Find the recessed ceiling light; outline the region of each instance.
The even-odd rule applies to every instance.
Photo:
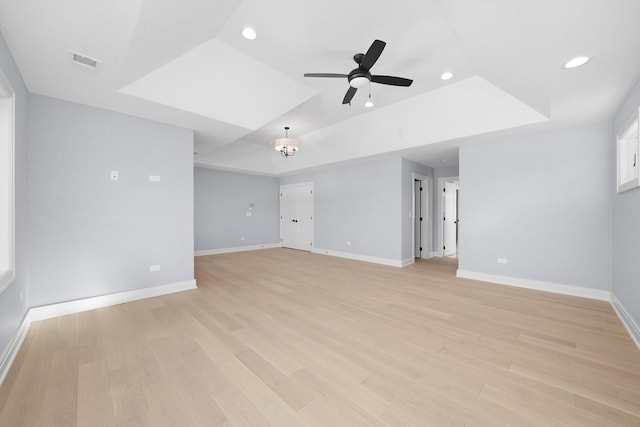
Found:
[[[370,100],[369,100],[363,105],[367,108],[370,108],[374,106],[374,103]]]
[[[253,40],[256,39],[257,35],[256,31],[252,28],[250,27],[246,27],[242,30],[242,34],[245,38],[249,40]]]
[[[574,58],[567,62],[564,66],[565,69],[571,69],[579,67],[587,63],[590,59],[589,57],[585,56],[579,56]]]
[[[452,78],[453,77],[453,73],[447,71],[442,74],[440,78],[442,79],[440,80],[448,80]]]

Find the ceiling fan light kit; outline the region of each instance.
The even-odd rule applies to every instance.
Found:
[[[280,152],[281,155],[286,158],[293,156],[297,152],[299,148],[299,144],[297,140],[288,137],[289,126],[285,126],[285,138],[279,138],[275,140],[275,150]]]
[[[371,81],[365,76],[356,76],[358,77],[353,77],[349,82],[350,86],[351,86],[357,89],[366,86]]]

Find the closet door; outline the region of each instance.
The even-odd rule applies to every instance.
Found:
[[[280,191],[280,234],[282,246],[289,248],[308,251],[311,251],[313,247],[313,218],[314,208],[313,183],[298,184],[281,186]]]

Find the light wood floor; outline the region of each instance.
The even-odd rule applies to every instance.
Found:
[[[196,257],[197,290],[122,305],[34,323],[0,393],[0,426],[216,426],[487,426],[640,426],[640,352],[636,349],[608,303],[499,286],[455,278],[455,259],[433,259],[401,269],[282,249]]]

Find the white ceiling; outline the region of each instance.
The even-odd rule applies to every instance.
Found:
[[[524,133],[608,119],[640,76],[640,0],[489,0],[459,1],[291,0],[287,1],[135,0],[0,0],[0,28],[31,92],[195,129],[196,165],[274,175],[391,152],[434,167],[457,164],[457,144],[487,135]],[[366,51],[375,38],[388,43],[372,72],[415,79],[411,88],[370,85],[375,108],[365,109],[368,90],[359,90],[350,107],[340,104],[349,84],[341,79],[303,78],[305,72],[347,73],[356,66],[351,56]],[[301,148],[294,158],[284,159],[272,148],[273,139],[283,136],[283,126],[291,126],[291,135],[300,140]],[[99,68],[93,72],[70,63],[69,50],[100,60]],[[564,70],[561,65],[576,55],[588,55],[593,59],[580,69]],[[245,26],[256,28],[258,39],[249,42],[240,35]],[[455,78],[443,82],[439,77],[443,71],[453,71]]]

